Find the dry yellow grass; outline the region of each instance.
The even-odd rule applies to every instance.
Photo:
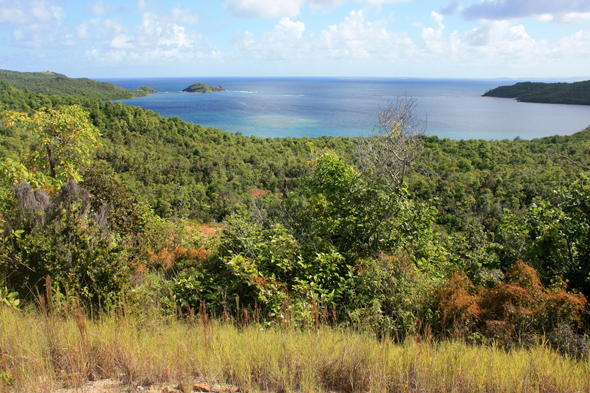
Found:
[[[368,334],[326,327],[315,329],[265,328],[253,325],[240,328],[233,324],[214,320],[192,324],[182,321],[102,315],[91,320],[79,312],[71,312],[64,316],[49,316],[37,311],[17,311],[0,307],[0,391],[29,392],[54,392],[64,388],[82,390],[86,381],[107,379],[119,381],[129,389],[163,383],[172,383],[176,386],[192,387],[195,380],[235,386],[242,392],[268,391],[273,392],[590,392],[590,365],[588,361],[578,361],[561,356],[544,346],[507,351],[490,346],[470,346],[460,342],[430,342],[426,340],[408,340],[403,345],[376,339]]]

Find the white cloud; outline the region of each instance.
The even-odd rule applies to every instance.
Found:
[[[269,18],[294,17],[300,15],[300,8],[305,4],[316,10],[322,7],[333,8],[338,7],[347,0],[225,0],[225,4],[235,16],[254,18]],[[383,4],[392,4],[412,1],[410,0],[354,0],[359,3],[365,3],[371,6],[379,7]]]
[[[225,4],[231,11],[234,15],[243,17],[260,18],[295,17],[300,13],[300,8],[304,0],[226,0]]]
[[[285,59],[298,59],[304,62],[311,61],[318,62],[331,60],[352,59],[395,58],[407,47],[413,45],[413,41],[404,34],[396,35],[387,29],[387,21],[381,21],[371,22],[366,20],[364,11],[353,11],[339,24],[331,25],[317,36],[311,34],[305,35],[305,25],[301,22],[296,22],[284,17],[275,27],[273,31],[264,33],[258,40],[251,32],[242,33],[236,38],[235,49],[240,56],[249,59],[264,59],[268,60]]]
[[[345,2],[345,0],[308,0],[308,4],[313,8],[316,9],[319,7],[323,7],[334,8],[339,6]]]
[[[518,25],[511,25],[509,21],[486,21],[481,26],[466,33],[466,40],[469,45],[492,48],[495,53],[508,51],[513,55],[531,53],[533,54],[538,45],[536,41],[527,33],[525,28],[522,24]]]
[[[294,37],[298,39],[301,38],[303,33],[305,29],[305,26],[303,22],[298,22],[292,21],[288,18],[282,18],[279,22],[279,24],[275,26],[275,31],[280,32],[280,35],[287,37]]]
[[[20,2],[0,0],[0,23],[3,23],[5,28],[12,31],[11,37],[13,45],[21,47],[38,48],[43,44],[53,42],[61,24],[66,15],[61,7],[51,4],[46,0],[25,0]]]
[[[90,3],[88,6],[90,10],[94,15],[98,16],[102,16],[106,14],[106,8],[105,3],[101,0],[95,3]]]
[[[463,8],[463,6],[456,1],[454,1],[450,3],[450,4],[443,8],[441,8],[441,14],[444,15],[456,15],[460,13]]]
[[[438,24],[440,28],[444,28],[444,26],[442,23],[444,18],[443,15],[438,13],[434,11],[432,11],[431,14],[432,19]]]
[[[590,60],[590,32],[581,31],[556,43],[551,43],[546,40],[535,40],[527,31],[524,25],[502,20],[486,20],[481,22],[479,26],[463,33],[445,31],[444,21],[439,13],[432,13],[432,19],[439,27],[423,27],[421,38],[422,45],[406,52],[403,58],[410,64],[420,65],[427,61],[435,66],[430,70],[434,74],[438,69],[456,72],[460,68],[472,73],[473,69],[485,70],[496,70],[493,72],[504,72],[508,70],[513,74],[519,70],[521,75],[531,75],[541,69],[558,74],[566,68],[573,68],[568,64],[586,64],[581,59]],[[588,73],[580,68],[579,74]]]
[[[551,14],[541,14],[535,17],[535,19],[537,19],[541,21],[549,22],[554,20],[556,18]]]
[[[479,4],[475,4],[465,9],[462,13],[465,18],[469,20],[476,19],[499,20],[507,20],[519,18],[537,17],[545,15],[551,15],[558,19],[560,16],[572,13],[583,13],[590,12],[590,2],[586,0],[486,0],[482,0]]]
[[[70,34],[66,34],[64,37],[64,45],[69,46],[74,46],[76,45],[76,41],[74,40],[74,36]]]
[[[247,31],[239,34],[236,38],[234,47],[238,51],[239,55],[245,55],[250,59],[255,58],[261,60],[267,59],[280,60],[298,58],[306,55],[309,50],[309,37],[304,37],[305,26],[303,22],[297,22],[285,17],[280,20],[278,24],[274,26],[274,30],[263,34],[257,41],[253,34]]]
[[[196,13],[194,13],[189,9],[172,8],[171,13],[172,15],[170,20],[174,23],[178,23],[184,25],[194,25],[200,23],[200,16]]]
[[[57,6],[52,5],[48,5],[44,0],[38,1],[33,1],[31,5],[30,11],[32,15],[36,20],[44,22],[48,22],[61,21],[66,15],[62,8]]]
[[[590,21],[590,12],[572,12],[559,16],[557,19],[558,22],[566,24],[574,24],[583,23],[589,21]]]
[[[412,0],[360,0],[360,3],[361,2],[365,2],[371,5],[377,6],[383,4],[393,4],[397,3],[408,2]]]
[[[548,67],[551,60],[552,50],[548,42],[544,40],[537,41],[530,36],[522,24],[514,25],[507,21],[484,21],[481,26],[465,33],[465,45],[461,50],[461,56],[465,63],[477,67],[486,67],[493,66],[500,69],[520,69],[529,74],[536,71],[535,68],[539,66]]]
[[[84,39],[88,39],[90,38],[89,27],[89,23],[88,21],[84,21],[83,23],[75,27],[76,32],[78,37]]]
[[[281,18],[270,31],[260,34],[245,31],[236,36],[234,42],[235,52],[231,60],[243,66],[247,64],[256,65],[257,69],[280,70],[301,70],[307,73],[352,70],[383,75],[395,69],[413,73],[419,72],[437,76],[452,75],[469,75],[480,75],[484,72],[492,72],[496,75],[529,75],[549,72],[558,74],[566,69],[576,69],[580,76],[585,73],[584,67],[590,60],[590,31],[581,30],[575,34],[555,42],[533,38],[522,24],[504,20],[484,20],[477,23],[477,27],[464,32],[448,31],[442,12],[432,11],[430,25],[421,26],[420,40],[415,42],[404,32],[395,29],[394,22],[384,19],[370,19],[364,9],[351,12],[339,22],[329,26],[319,33],[309,33],[304,22],[293,18]]]
[[[473,29],[465,33],[466,43],[469,45],[479,47],[489,46],[494,43],[502,41],[510,25],[510,21],[486,21],[479,27]]]
[[[445,27],[443,23],[443,15],[440,14],[432,10],[431,15],[432,19],[437,23],[438,27],[437,29],[430,27],[426,27],[422,29],[421,39],[423,43],[423,47],[426,52],[435,53],[442,53],[449,49],[449,44],[447,40],[443,37]]]
[[[345,17],[344,21],[337,25],[331,25],[328,30],[322,31],[320,38],[322,47],[328,49],[331,53],[339,56],[366,57],[396,57],[403,48],[408,46],[413,45],[413,41],[404,34],[396,34],[387,29],[387,21],[383,20],[372,22],[366,20],[364,12],[361,10],[350,12],[349,16]]]
[[[54,41],[54,32],[51,25],[43,24],[28,24],[30,25],[25,25],[13,31],[11,36],[13,44],[16,46],[28,48],[40,48],[40,46]]]
[[[185,27],[171,21],[170,17],[163,17],[151,12],[143,12],[141,24],[130,28],[116,20],[108,19],[97,21],[86,25],[96,30],[92,36],[104,37],[107,41],[103,49],[94,47],[86,52],[87,57],[106,63],[142,65],[152,65],[163,64],[201,59],[208,59],[224,57],[222,53],[213,45],[208,43],[201,35],[187,30]]]
[[[12,5],[4,6],[3,4],[0,10],[0,23],[19,24],[25,23],[28,19],[24,9],[16,7]]]
[[[60,6],[50,4],[45,0],[26,0],[21,2],[4,0],[0,0],[0,23],[6,23],[12,25],[17,25],[49,22],[58,23],[67,15]]]
[[[176,24],[163,22],[153,13],[146,12],[142,16],[142,24],[136,27],[133,35],[126,33],[126,28],[118,22],[110,20],[105,21],[103,25],[106,29],[113,32],[109,45],[110,49],[119,50],[132,50],[136,51],[143,50],[154,53],[180,49],[181,48],[192,48],[193,41],[199,38],[196,36],[190,37],[185,33],[185,28]]]
[[[113,36],[112,39],[111,38],[109,45],[111,49],[120,50],[129,50],[134,48],[134,43],[132,37],[128,36],[124,34],[120,34]]]
[[[590,31],[584,31],[580,30],[571,36],[565,37],[559,40],[554,50],[555,56],[560,58],[583,57],[590,57]],[[588,62],[583,65],[586,66]]]
[[[101,29],[100,34],[102,36],[104,36],[120,34],[128,30],[126,26],[122,22],[112,19],[107,19],[101,20],[97,19],[92,21],[91,20],[92,25],[99,25]]]

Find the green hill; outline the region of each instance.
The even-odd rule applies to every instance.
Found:
[[[515,98],[519,101],[524,102],[569,104],[590,105],[590,81],[581,81],[583,82],[565,83],[544,83],[522,82],[509,86],[501,86],[486,92],[483,96],[488,97]]]
[[[148,94],[157,92],[153,88],[147,87],[142,87],[134,91],[125,89],[107,82],[100,82],[85,78],[70,78],[62,74],[54,73],[50,71],[40,72],[21,72],[5,70],[0,70],[0,81],[5,81],[18,89],[46,95],[71,96],[76,96],[94,99],[108,100],[127,99],[144,96]]]

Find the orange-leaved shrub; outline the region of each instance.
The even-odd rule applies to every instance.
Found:
[[[207,250],[202,247],[197,249],[187,248],[177,246],[173,248],[165,248],[159,251],[147,250],[148,260],[152,267],[165,272],[193,267],[195,267],[201,262],[207,260],[208,256]]]
[[[519,340],[525,335],[538,335],[550,332],[564,324],[576,329],[581,327],[583,313],[587,306],[587,299],[581,294],[570,294],[561,289],[549,289],[543,286],[537,271],[523,262],[516,262],[506,276],[505,282],[490,288],[474,286],[464,274],[457,273],[438,289],[437,302],[441,317],[438,328],[446,333],[460,331],[478,332],[484,336],[506,342]]]

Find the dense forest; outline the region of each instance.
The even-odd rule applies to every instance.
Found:
[[[0,110],[4,112],[0,133],[1,214],[0,277],[6,287],[4,299],[31,302],[49,287],[66,298],[76,295],[89,307],[101,309],[129,298],[139,314],[156,310],[164,315],[193,315],[196,309],[215,315],[243,316],[255,312],[266,325],[289,321],[306,326],[318,318],[318,313],[330,314],[334,323],[349,326],[363,325],[379,335],[400,339],[427,331],[441,338],[460,332],[472,342],[495,342],[507,346],[548,336],[553,346],[574,356],[587,356],[587,297],[590,293],[590,185],[587,175],[590,158],[590,127],[573,135],[526,140],[452,140],[423,135],[409,120],[415,102],[406,98],[390,104],[380,115],[380,128],[371,138],[271,138],[245,137],[167,117],[137,107],[78,96],[46,95],[19,89],[0,81]],[[219,228],[214,236],[204,235],[203,226]]]
[[[515,98],[519,101],[523,102],[567,104],[590,105],[590,81],[582,81],[571,83],[546,83],[520,82],[510,86],[501,86],[490,90],[483,94],[483,96],[508,98]]]
[[[4,70],[0,70],[0,81],[4,81],[17,88],[35,93],[56,95],[63,96],[76,96],[94,99],[111,100],[127,99],[144,96],[151,93],[155,93],[155,89],[148,87],[141,87],[134,91],[128,90],[106,82],[100,82],[85,78],[70,78],[62,74],[55,73],[50,71],[40,72],[31,72],[25,73],[14,71]]]

